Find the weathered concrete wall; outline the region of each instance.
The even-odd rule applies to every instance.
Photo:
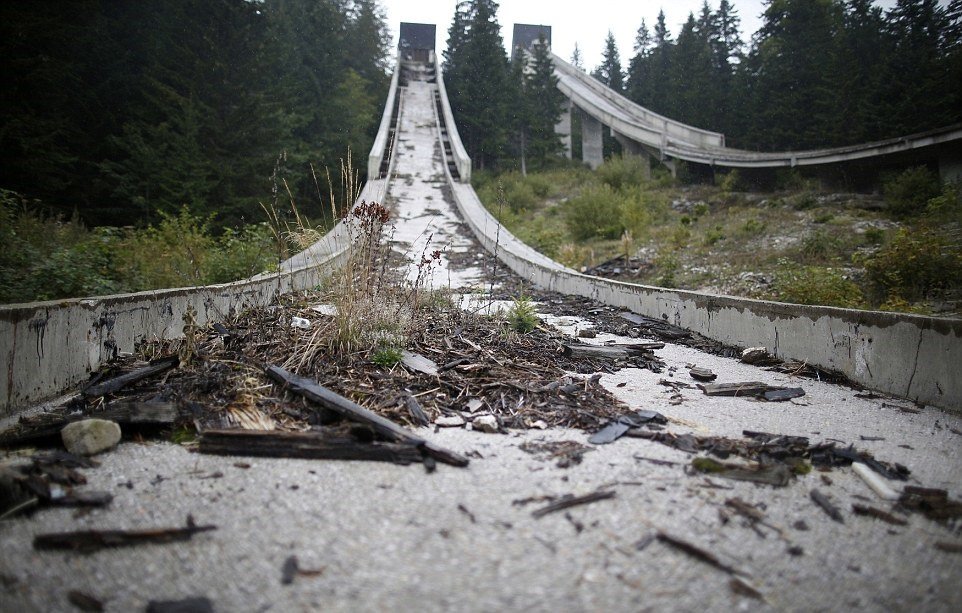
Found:
[[[351,239],[346,228],[341,223],[319,242],[281,265],[279,273],[259,275],[250,279],[226,284],[95,297],[0,306],[0,357],[4,366],[0,371],[0,418],[36,403],[54,397],[82,381],[118,352],[132,352],[140,342],[151,339],[172,339],[182,336],[185,313],[192,309],[197,324],[224,320],[243,309],[270,304],[277,295],[315,287],[348,253]],[[365,185],[358,200],[381,200],[386,182],[373,181]]]
[[[452,153],[461,181],[469,184],[471,176],[472,163],[460,138],[447,95],[441,68],[439,61],[435,57],[435,71],[444,121],[452,147]]]
[[[962,412],[962,320],[949,320],[901,314],[787,304],[673,290],[614,281],[580,274],[546,258],[514,237],[486,212],[470,185],[455,185],[454,192],[460,211],[483,245],[523,278],[539,286],[560,292],[594,298],[608,304],[685,327],[724,343],[741,347],[764,346],[778,358],[799,360],[818,367],[839,372],[867,388]]]
[[[387,147],[394,147],[390,139],[390,129],[401,67],[400,51],[399,51],[389,89],[378,132],[368,157],[367,170],[367,177],[372,180],[378,177],[382,160]]]
[[[555,126],[555,133],[560,137],[565,157],[572,160],[572,104],[570,100],[565,98],[562,105],[562,111]]]

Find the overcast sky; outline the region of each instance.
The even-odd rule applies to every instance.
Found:
[[[590,70],[600,63],[602,49],[609,29],[616,38],[623,68],[627,68],[628,62],[632,55],[635,35],[643,18],[649,29],[653,29],[659,9],[664,10],[668,27],[675,40],[690,11],[699,14],[703,0],[592,0],[587,1],[555,0],[501,0],[497,16],[506,46],[510,44],[513,23],[552,25],[552,47],[554,52],[566,60],[570,60],[576,41],[581,51],[585,67]],[[387,21],[396,47],[399,22],[432,23],[437,26],[437,51],[441,51],[446,48],[447,31],[451,24],[457,0],[380,0],[386,11]],[[730,0],[741,20],[743,39],[747,43],[761,24],[760,16],[763,11],[763,0]],[[883,0],[876,2],[887,9],[895,4],[895,0]],[[708,0],[713,10],[717,9],[718,0]]]

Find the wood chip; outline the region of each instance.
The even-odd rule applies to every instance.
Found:
[[[607,491],[597,491],[581,496],[566,495],[560,499],[532,512],[532,515],[536,518],[540,518],[548,514],[573,507],[616,497],[616,492],[612,490]]]

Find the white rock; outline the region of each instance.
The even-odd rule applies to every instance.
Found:
[[[499,431],[498,421],[494,415],[484,415],[475,418],[472,423],[474,429],[482,432],[495,433]]]
[[[121,430],[118,424],[112,421],[97,419],[87,419],[68,424],[62,429],[61,434],[65,448],[71,453],[82,455],[93,455],[110,449],[116,446],[121,438]]]
[[[444,427],[459,427],[464,425],[465,421],[462,417],[457,415],[451,416],[441,416],[435,419],[434,423],[439,426]]]

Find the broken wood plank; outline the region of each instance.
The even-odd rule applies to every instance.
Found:
[[[61,429],[69,423],[91,418],[102,419],[115,422],[122,426],[125,431],[129,428],[173,425],[180,414],[176,404],[165,402],[115,402],[109,404],[105,409],[80,413],[68,413],[64,411],[57,411],[21,419],[18,424],[0,433],[0,446],[9,447],[19,446],[50,437],[59,437]]]
[[[94,530],[41,534],[34,536],[33,547],[39,550],[71,550],[83,553],[89,553],[106,548],[132,546],[153,543],[166,543],[189,540],[194,534],[215,530],[217,526],[211,525],[196,526],[192,517],[188,515],[186,527],[180,528],[163,528],[140,530]]]
[[[368,424],[377,432],[386,438],[396,442],[413,444],[437,460],[456,466],[463,467],[469,465],[469,460],[457,453],[440,447],[385,418],[322,386],[311,380],[289,372],[279,366],[271,366],[266,369],[267,375],[291,391],[311,400],[350,419]]]
[[[416,445],[409,443],[364,443],[348,438],[335,438],[316,432],[292,432],[237,430],[205,430],[200,437],[198,451],[205,454],[237,456],[275,457],[310,459],[351,460],[382,461],[405,465],[421,461],[422,456]]]
[[[650,350],[664,348],[664,343],[630,343],[628,344],[597,345],[563,344],[563,353],[566,357],[579,358],[622,359],[634,356],[645,356]]]
[[[826,496],[816,489],[812,489],[810,492],[811,499],[827,514],[835,521],[840,523],[844,523],[844,519],[839,508],[834,505]]]
[[[757,396],[763,394],[767,391],[777,389],[781,389],[759,382],[741,382],[737,383],[701,384],[696,385],[700,389],[708,396],[730,396],[734,397],[745,396]]]
[[[890,524],[903,526],[907,525],[907,521],[897,517],[886,511],[873,507],[856,503],[852,505],[852,511],[857,515],[866,516],[870,516]]]
[[[729,574],[736,575],[745,575],[732,566],[723,562],[714,554],[702,548],[680,538],[661,531],[659,531],[656,538],[661,542],[666,544]]]
[[[97,598],[85,592],[78,590],[70,590],[68,593],[68,601],[78,609],[87,612],[96,613],[104,611],[104,604]]]
[[[615,497],[616,492],[612,490],[602,490],[579,496],[567,495],[558,500],[532,512],[532,515],[536,518],[540,518],[548,514],[573,507]]]
[[[430,421],[417,399],[410,395],[405,396],[405,404],[413,419],[419,426],[430,426]]]
[[[102,396],[118,391],[127,386],[160,373],[178,365],[179,357],[173,356],[155,360],[149,365],[111,379],[90,386],[82,390],[81,394],[87,398]]]
[[[715,380],[718,376],[714,372],[707,368],[693,367],[688,371],[691,377],[697,380],[706,382]]]
[[[800,388],[786,388],[782,389],[771,389],[763,393],[764,400],[779,402],[801,397],[805,395],[804,389]]]
[[[406,350],[401,350],[401,363],[411,370],[432,376],[438,375],[438,364],[422,355],[410,352]]]

